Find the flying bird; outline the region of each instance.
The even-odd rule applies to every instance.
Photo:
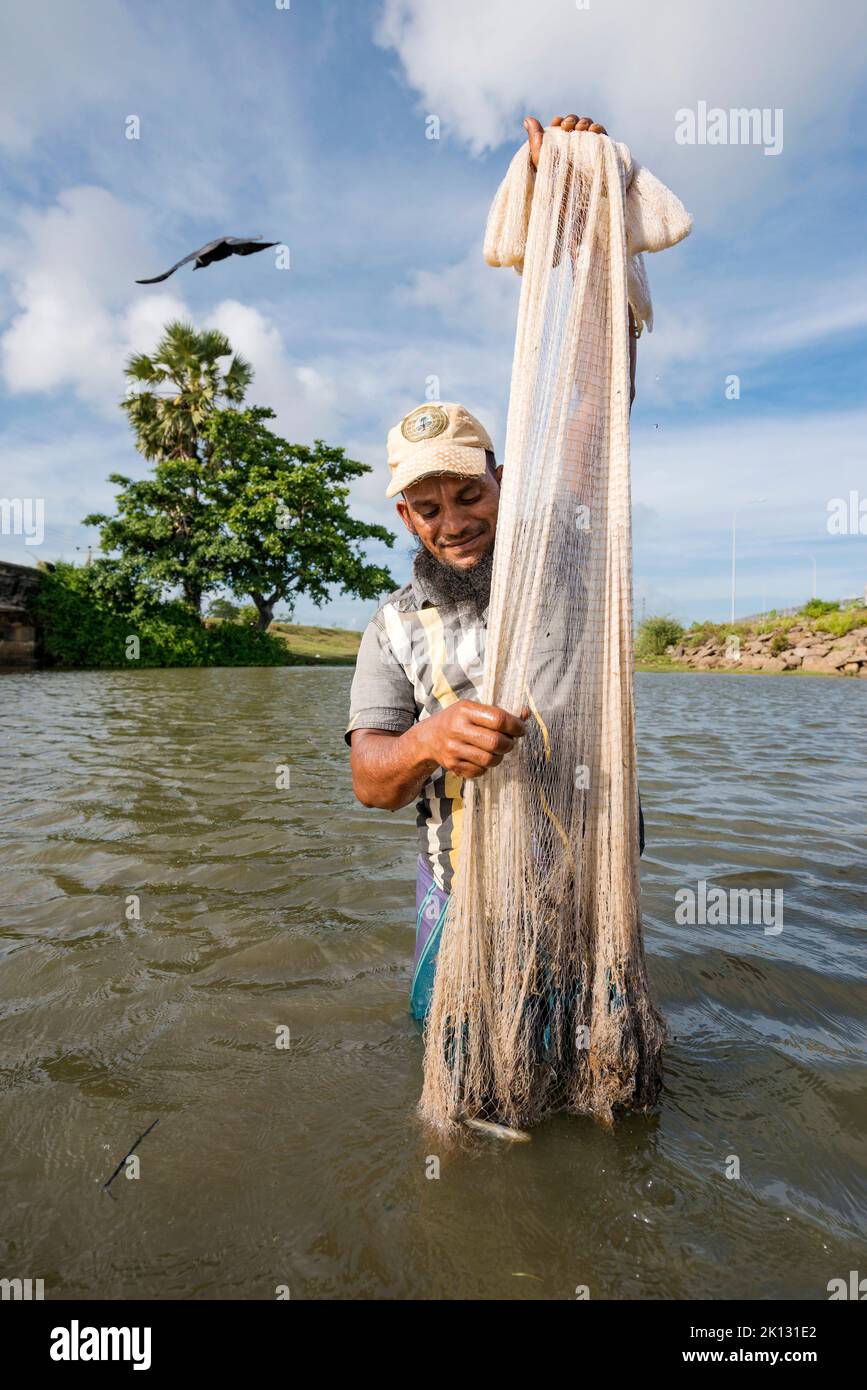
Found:
[[[139,284],[150,284],[164,281],[183,265],[194,260],[196,269],[203,268],[214,262],[222,260],[232,255],[246,256],[279,244],[277,243],[265,242],[258,238],[242,238],[225,236],[213,241],[184,257],[163,274],[147,279],[135,280]]]

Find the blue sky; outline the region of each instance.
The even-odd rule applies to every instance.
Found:
[[[657,323],[639,342],[638,393],[632,421],[636,607],[690,619],[728,616],[732,511],[738,511],[738,612],[797,603],[809,596],[814,558],[820,596],[855,595],[867,582],[867,534],[830,535],[827,504],[835,497],[867,498],[865,375],[867,252],[864,245],[867,7],[853,0],[689,2],[517,0],[290,0],[186,0],[186,4],[43,0],[37,7],[2,0],[5,41],[0,59],[0,139],[4,187],[0,216],[0,496],[45,498],[45,542],[0,534],[0,557],[26,563],[76,555],[94,536],[79,518],[112,505],[108,472],[145,473],[118,405],[127,353],[152,348],[166,319],[181,315],[221,327],[257,371],[250,399],[276,409],[280,432],[303,443],[320,436],[374,467],[353,489],[353,509],[365,518],[400,528],[386,491],[385,434],[438,377],[441,398],[461,400],[484,421],[502,452],[519,277],[484,266],[480,251],[487,207],[522,132],[524,114],[590,113],[679,195],[696,219],[688,241],[647,260]],[[679,145],[676,112],[699,106],[782,111],[782,150],[767,156],[760,144]],[[159,287],[133,284],[221,233],[265,235],[290,247],[291,270],[277,271],[269,254],[178,274]],[[339,595],[321,611],[301,602],[298,619],[362,627],[373,606]],[[402,582],[409,570],[403,528],[394,551],[371,549]],[[726,377],[740,377],[740,399],[725,399]],[[124,138],[128,116],[140,118],[140,139]],[[440,140],[425,138],[429,115],[440,120]]]

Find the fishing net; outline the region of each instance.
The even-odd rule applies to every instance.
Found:
[[[633,711],[628,304],[638,323],[651,324],[651,307],[641,252],[675,244],[690,230],[691,221],[677,198],[605,135],[547,129],[536,174],[525,147],[516,155],[491,207],[484,248],[489,264],[515,266],[523,275],[513,368],[481,698],[516,714],[529,708],[528,731],[498,767],[467,783],[454,889],[442,935],[426,1041],[421,1114],[446,1132],[467,1117],[522,1128],[559,1109],[611,1120],[618,1107],[648,1108],[658,1096],[665,1026],[649,995],[639,904],[639,816]]]

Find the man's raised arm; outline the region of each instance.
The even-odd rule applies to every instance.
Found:
[[[549,124],[553,127],[558,127],[567,132],[576,131],[607,135],[606,128],[589,117],[580,117],[574,114],[564,116],[555,116]],[[527,132],[530,157],[533,168],[537,170],[544,136],[544,128],[535,116],[527,116],[524,121],[524,127]],[[635,397],[635,385],[637,354],[637,334],[633,313],[630,306],[629,311],[630,406],[630,410]]]

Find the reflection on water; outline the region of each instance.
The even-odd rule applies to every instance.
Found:
[[[642,794],[649,833],[641,878],[653,989],[671,1027],[664,1095],[654,1118],[629,1118],[611,1135],[588,1121],[560,1116],[535,1131],[532,1145],[504,1146],[481,1139],[466,1152],[443,1153],[439,1180],[425,1176],[438,1144],[416,1124],[422,1044],[405,1008],[413,941],[414,813],[365,810],[353,802],[343,735],[351,670],[270,669],[2,676],[3,783],[0,1002],[0,1118],[4,1199],[0,1276],[44,1277],[47,1297],[270,1298],[286,1283],[293,1297],[572,1298],[583,1283],[594,1298],[825,1297],[827,1281],[857,1267],[863,1229],[864,849],[867,683],[840,680],[676,674],[637,677]],[[784,932],[768,936],[759,925],[676,926],[674,892],[699,883],[784,890]],[[140,1146],[141,1177],[100,1188],[131,1143],[157,1117],[161,1122]],[[290,764],[291,789],[276,788],[279,765]]]

